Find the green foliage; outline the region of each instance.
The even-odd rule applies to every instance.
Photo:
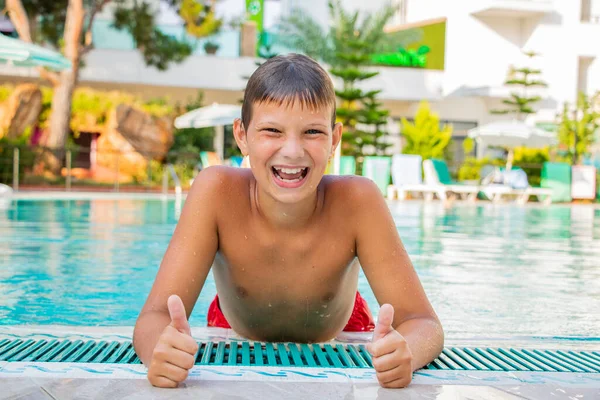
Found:
[[[452,126],[448,125],[440,127],[439,116],[432,112],[428,102],[422,101],[416,114],[414,124],[404,118],[402,119],[401,134],[405,139],[406,143],[403,149],[403,153],[421,155],[424,160],[432,158],[445,158],[445,151],[450,143],[453,131]]]
[[[520,91],[511,92],[510,99],[506,99],[502,101],[507,107],[503,109],[491,110],[492,114],[515,114],[518,120],[525,115],[535,113],[534,104],[540,102],[542,97],[535,95],[528,94],[528,89],[534,87],[547,87],[546,83],[537,77],[541,74],[541,70],[524,67],[519,68],[511,67],[507,78],[505,84],[509,86],[516,86]],[[525,55],[531,59],[538,55],[533,52],[526,52]]]
[[[210,127],[208,128],[194,128],[176,129],[174,133],[174,142],[167,156],[167,162],[177,164],[181,163],[194,166],[199,162],[199,155],[200,151],[214,151],[213,144],[214,132],[214,128]],[[194,98],[189,99],[185,105],[176,107],[176,113],[180,115],[203,106],[204,96],[203,92],[199,90]]]
[[[0,183],[12,185],[13,175],[13,157],[15,148],[19,148],[19,180],[22,182],[26,173],[30,171],[33,168],[36,156],[35,152],[28,147],[29,137],[29,133],[28,133],[16,139],[0,138]]]
[[[463,150],[465,154],[469,154],[470,153],[474,150],[475,146],[475,142],[472,138],[468,137],[463,141]]]
[[[487,157],[485,158],[478,159],[474,157],[467,157],[463,163],[460,167],[458,171],[458,180],[461,181],[469,180],[474,181],[474,180],[479,181],[484,177],[480,175],[483,167],[487,165],[491,165],[497,167],[501,167],[506,163],[500,159],[491,159]]]
[[[365,16],[356,11],[352,13],[344,10],[339,0],[329,1],[331,22],[327,31],[323,30],[320,24],[300,8],[293,9],[289,17],[284,18],[280,23],[278,41],[283,46],[301,52],[315,59],[334,66],[349,38],[359,40],[367,44],[368,48],[364,53],[365,62],[369,62],[373,54],[395,52],[399,47],[403,48],[421,38],[421,33],[415,30],[406,30],[390,33],[384,32],[383,28],[397,10],[391,5],[385,6],[377,12]],[[346,60],[351,63],[358,61]]]
[[[154,11],[148,3],[144,2],[139,3],[135,1],[132,5],[122,0],[116,0],[118,7],[115,9],[113,26],[119,30],[127,30],[131,35],[137,48],[141,51],[147,65],[153,66],[160,70],[166,70],[171,61],[180,62],[192,53],[192,45],[184,40],[179,40],[169,35],[164,34],[156,27]]]
[[[142,54],[147,65],[155,67],[160,70],[166,70],[171,62],[180,62],[190,55],[194,45],[183,38],[176,38],[160,31],[156,25],[156,2],[145,0],[130,1],[126,0],[108,0],[103,2],[105,6],[114,6],[114,27],[120,30],[124,30],[131,34],[135,44]],[[28,15],[33,42],[50,44],[60,51],[64,48],[63,35],[65,27],[68,4],[68,0],[21,0]],[[188,34],[197,38],[208,36],[218,31],[223,21],[216,18],[214,10],[214,1],[206,2],[198,0],[167,0],[164,2],[177,11],[182,18]],[[101,2],[98,0],[83,0],[86,28],[89,23],[92,10]]]
[[[0,85],[0,103],[8,99],[14,90],[14,86],[9,84],[2,84],[4,85]]]
[[[558,133],[560,144],[565,149],[570,162],[574,164],[578,164],[582,161],[582,157],[589,154],[590,148],[595,142],[595,136],[600,127],[600,113],[594,107],[594,103],[600,100],[600,92],[590,98],[583,93],[579,93],[576,105],[573,109],[567,102],[564,106],[560,119]]]
[[[299,9],[294,10],[291,16],[282,21],[280,37],[285,45],[331,65],[330,73],[344,82],[342,88],[335,92],[340,101],[337,110],[338,119],[344,124],[344,133],[342,139],[342,153],[357,158],[357,171],[361,168],[362,157],[368,155],[383,155],[388,145],[385,140],[386,132],[384,128],[387,122],[388,111],[382,109],[382,103],[377,100],[378,91],[364,91],[356,86],[361,82],[376,76],[379,73],[365,68],[373,63],[373,55],[389,49],[389,41],[391,36],[395,37],[397,47],[404,37],[412,36],[404,33],[388,35],[382,29],[396,11],[390,4],[375,13],[362,15],[358,12],[349,12],[344,9],[340,0],[329,1],[329,10],[331,22],[327,33],[306,13]]]
[[[205,37],[218,32],[222,25],[222,20],[216,18],[214,6],[215,1],[205,2],[194,0],[182,0],[179,9],[179,14],[183,20],[186,28],[187,33],[197,38]]]
[[[162,186],[164,172],[165,170],[165,165],[155,160],[151,160],[147,169],[138,175],[134,177],[134,182],[138,184],[143,184],[147,185],[149,183],[153,186]],[[188,188],[190,180],[194,178],[194,165],[188,163],[183,164],[175,164],[174,168],[177,175],[180,180],[181,184],[184,189]],[[172,187],[173,183],[171,180],[169,183]]]
[[[539,186],[541,182],[541,177],[542,165],[550,159],[548,148],[540,149],[532,149],[524,147],[518,147],[514,149],[514,157],[513,166],[522,168],[527,175],[529,184],[533,186]]]
[[[171,116],[175,111],[165,98],[160,98],[144,101],[132,94],[118,91],[103,91],[83,87],[75,89],[72,100],[70,128],[76,134],[83,131],[92,132],[104,129],[109,112],[119,104],[127,104],[143,110],[156,117]],[[38,121],[39,127],[43,129],[48,127],[52,103],[52,89],[45,86],[40,87],[42,94],[42,107]],[[6,99],[15,88],[10,85],[0,85],[0,97]]]

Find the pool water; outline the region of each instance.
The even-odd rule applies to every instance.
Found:
[[[589,206],[528,207],[460,204],[446,209],[439,203],[397,202],[389,204],[400,235],[410,255],[431,302],[439,315],[449,338],[544,336],[600,337],[600,209]],[[100,326],[133,326],[148,293],[175,226],[179,208],[174,201],[124,199],[120,200],[17,200],[0,212],[0,325],[45,324]],[[190,320],[191,326],[205,326],[207,306],[217,291],[210,275]],[[376,315],[377,304],[365,278],[361,275],[359,289]]]

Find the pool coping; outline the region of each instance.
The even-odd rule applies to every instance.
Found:
[[[274,366],[211,366],[196,365],[190,371],[189,380],[280,382],[295,382],[360,383],[377,384],[376,372],[370,368],[355,369],[341,368],[301,368]],[[496,386],[532,384],[580,388],[600,388],[600,373],[554,372],[430,370],[415,371],[412,383],[423,385],[463,385]],[[135,364],[14,362],[1,361],[0,366],[0,379],[20,378],[85,379],[146,379],[146,366]],[[0,338],[109,340],[122,341],[130,340],[134,328],[130,326],[108,327],[71,326],[50,325],[28,326],[0,326]],[[471,338],[448,340],[447,346],[461,346],[466,344],[478,346],[506,345],[534,348],[600,349],[600,338],[584,338],[536,337],[522,338]],[[245,340],[231,329],[200,327],[192,327],[192,335],[196,340],[207,341],[218,341]],[[343,333],[330,343],[365,343],[370,340],[372,332]]]

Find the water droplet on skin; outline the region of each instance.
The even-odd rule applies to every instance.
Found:
[[[242,268],[242,271],[245,271],[245,268]]]
[[[195,252],[193,252],[193,255],[196,256],[198,254]]]
[[[269,302],[268,307],[272,307],[272,304],[270,303]]]
[[[248,238],[248,236],[246,234],[245,237],[246,241]]]

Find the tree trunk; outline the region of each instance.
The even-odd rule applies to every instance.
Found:
[[[45,144],[52,150],[46,153],[44,161],[48,169],[55,174],[60,174],[62,163],[62,155],[69,130],[71,111],[72,97],[78,78],[79,66],[81,55],[81,40],[85,13],[82,0],[69,0],[63,37],[64,41],[64,55],[72,63],[72,69],[59,72],[57,81],[54,85],[50,123],[50,130]]]
[[[59,84],[53,87],[52,108],[50,119],[49,132],[45,145],[51,150],[44,156],[44,162],[47,168],[54,174],[59,174],[62,166],[62,158],[67,136],[70,130],[72,96],[77,82],[78,68],[74,62],[74,69],[62,71],[59,75]]]

